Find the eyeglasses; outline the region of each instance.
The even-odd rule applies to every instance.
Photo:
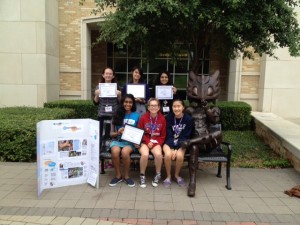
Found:
[[[154,107],[158,107],[158,105],[149,105],[149,107],[156,108]]]

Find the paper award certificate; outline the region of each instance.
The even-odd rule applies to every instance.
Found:
[[[100,94],[99,97],[106,98],[118,97],[117,96],[117,84],[115,83],[99,83]]]
[[[155,86],[155,95],[157,99],[164,99],[162,100],[169,99],[173,99],[173,86],[171,85],[159,85]]]
[[[145,98],[145,84],[127,84],[127,94],[131,94],[136,98]]]
[[[126,124],[124,128],[124,130],[122,134],[121,139],[132,143],[135,144],[140,145],[141,143],[144,132],[144,130],[133,126],[128,124]]]

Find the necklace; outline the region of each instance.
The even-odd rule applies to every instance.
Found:
[[[151,134],[151,138],[153,136],[153,132],[156,128],[156,124],[158,116],[158,114],[156,115],[154,123],[152,121],[152,117],[150,113],[150,121],[151,127],[150,125]]]
[[[180,132],[180,127],[183,117],[183,115],[181,118],[178,125],[177,123],[176,125],[176,118],[174,115],[174,131],[176,135],[177,136]]]

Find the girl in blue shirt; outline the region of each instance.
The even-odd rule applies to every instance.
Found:
[[[122,99],[120,104],[117,110],[112,119],[110,136],[114,139],[110,145],[112,157],[112,159],[116,173],[116,177],[112,179],[109,185],[114,186],[123,181],[130,187],[134,187],[135,185],[134,181],[129,177],[130,165],[130,155],[135,149],[134,144],[126,141],[121,140],[121,136],[124,130],[124,125],[128,124],[136,127],[138,123],[140,115],[136,112],[135,97],[131,94],[126,94]],[[120,155],[122,156],[122,160],[124,168],[124,177],[122,177],[120,166]]]

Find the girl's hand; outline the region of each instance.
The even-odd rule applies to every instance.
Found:
[[[177,91],[176,87],[173,86],[172,89],[173,90],[173,94],[176,94]]]
[[[121,91],[117,90],[117,96],[121,96]]]
[[[100,94],[100,90],[98,89],[96,90],[95,91],[95,96],[98,96],[98,98]]]
[[[124,129],[124,127],[121,127],[118,131],[118,135],[121,135],[123,133]]]
[[[151,143],[150,141],[147,146],[148,146],[149,149],[152,149],[153,145],[152,141]]]
[[[140,98],[136,98],[135,101],[141,103],[145,103],[145,100]]]

